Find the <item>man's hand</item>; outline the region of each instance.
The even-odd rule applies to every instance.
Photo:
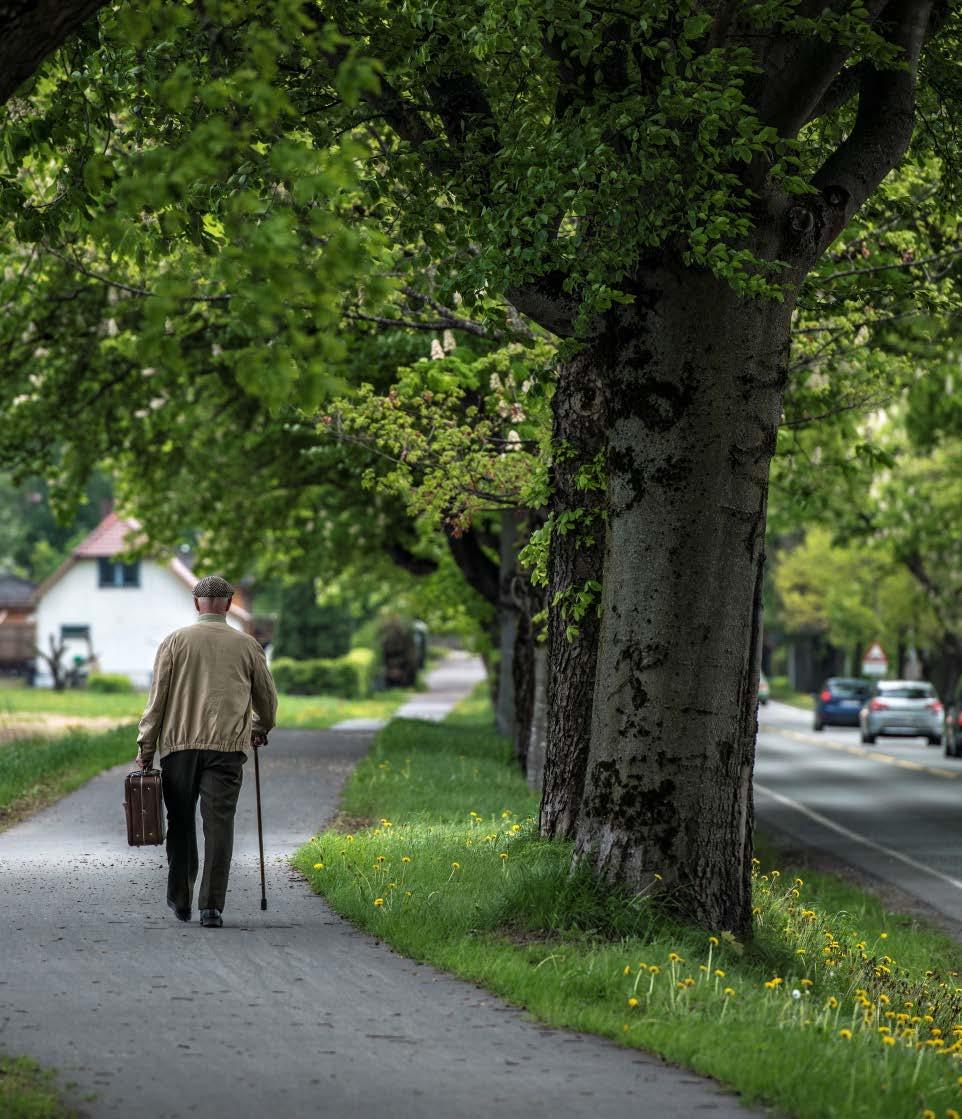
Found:
[[[251,737],[251,744],[254,750],[267,745],[268,740],[267,735],[258,733],[252,732]]]
[[[147,771],[151,765],[151,761],[143,758],[138,754],[134,760],[136,765],[140,768],[141,771]]]

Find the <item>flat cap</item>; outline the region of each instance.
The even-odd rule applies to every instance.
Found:
[[[193,597],[198,598],[228,598],[234,595],[234,587],[219,575],[210,575],[197,582],[193,589]]]

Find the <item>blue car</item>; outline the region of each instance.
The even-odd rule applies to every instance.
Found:
[[[873,682],[857,678],[834,677],[827,679],[815,697],[813,730],[821,731],[825,725],[858,726],[860,710],[873,690]]]

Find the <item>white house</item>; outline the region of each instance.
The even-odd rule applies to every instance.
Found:
[[[66,644],[62,663],[69,669],[77,656],[85,661],[92,654],[96,671],[127,675],[136,687],[149,687],[157,647],[167,634],[197,619],[191,591],[198,578],[177,557],[166,563],[146,558],[127,564],[118,560],[137,533],[138,524],[110,513],[76,548],[56,572],[38,587],[34,595],[37,644],[48,651],[51,637]],[[228,616],[229,625],[249,633],[251,618],[237,594]],[[47,665],[37,658],[36,686],[50,687],[53,681]]]

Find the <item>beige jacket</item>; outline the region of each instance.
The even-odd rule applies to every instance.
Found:
[[[267,734],[275,723],[277,696],[261,645],[252,637],[231,628],[222,614],[201,614],[195,623],[171,633],[158,648],[147,706],[138,728],[138,757],[149,763],[158,749],[161,760],[172,752],[189,749],[209,749],[250,754],[252,733]]]

